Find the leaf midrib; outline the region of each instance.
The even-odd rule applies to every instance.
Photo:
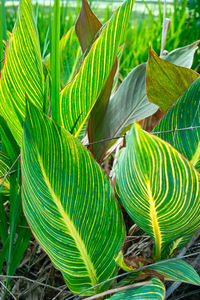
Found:
[[[69,216],[68,216],[64,210],[60,200],[54,192],[51,186],[51,184],[45,171],[41,157],[38,152],[38,158],[44,180],[54,201],[55,205],[56,204],[59,211],[67,228],[68,228],[73,238],[80,253],[87,270],[90,278],[92,286],[94,286],[98,283],[95,269],[89,255],[88,256],[87,250],[85,247],[85,245],[80,236]]]
[[[147,182],[147,186],[149,198],[150,212],[150,219],[152,224],[153,232],[155,240],[155,259],[158,260],[160,259],[161,255],[161,250],[162,238],[159,224],[158,220],[157,213],[155,205],[155,202],[152,196],[152,190],[151,192],[150,182]]]
[[[190,161],[195,167],[198,162],[200,158],[200,142],[199,140],[197,147],[197,148],[193,156]]]

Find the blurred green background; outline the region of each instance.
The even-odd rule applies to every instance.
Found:
[[[163,10],[164,2],[160,0],[150,1],[139,0],[135,3],[126,34],[124,48],[120,65],[120,78],[121,80],[137,65],[147,61],[148,55],[148,50],[150,45],[159,55],[161,46],[161,38],[163,18]],[[165,46],[165,50],[170,51],[176,48],[192,43],[200,38],[200,0],[166,0],[166,17],[170,19],[171,23],[167,37]],[[50,1],[33,1],[36,21],[40,37],[41,51],[43,58],[49,52],[50,28]],[[61,37],[75,24],[75,22],[81,7],[81,0],[75,0],[73,1],[61,1]],[[5,25],[8,31],[12,31],[15,22],[18,4],[18,1],[9,1],[1,0],[1,15],[2,29],[5,30]],[[103,23],[107,21],[115,8],[119,6],[122,1],[102,1],[88,0],[94,12]],[[200,54],[197,50],[194,61],[193,68],[199,71],[199,66]]]

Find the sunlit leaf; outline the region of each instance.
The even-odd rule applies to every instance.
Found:
[[[73,26],[61,39],[60,42],[60,73],[61,85],[63,86],[70,82],[72,80],[76,73],[77,69],[76,69],[80,58],[81,56],[81,49]],[[49,71],[50,71],[50,55],[48,55],[45,60],[45,64]]]
[[[186,90],[199,76],[199,74],[192,70],[187,68],[177,66],[158,57],[156,53],[150,48],[149,53],[149,57],[147,65],[146,76],[146,89],[148,100],[153,103],[159,106],[162,111],[166,111]]]
[[[84,60],[80,68],[79,73],[75,76],[74,80],[63,89],[60,94],[60,115],[54,119],[59,120],[60,125],[64,126],[69,131],[77,136],[78,136],[92,109],[109,75],[116,57],[119,45],[122,40],[123,36],[134,1],[135,0],[126,0],[115,12],[110,20],[106,25],[98,38],[93,44],[88,54]]]
[[[25,115],[25,103],[26,97],[38,107],[42,109],[43,101],[43,77],[42,62],[39,43],[38,34],[33,14],[33,9],[31,4],[31,0],[21,0],[17,18],[17,20],[13,32],[6,48],[4,68],[1,70],[0,87],[0,114],[5,118],[10,129],[19,146],[21,143],[22,128]]]
[[[115,294],[109,298],[107,299],[120,300],[124,299],[129,300],[164,300],[165,296],[165,288],[163,284],[159,279],[155,278],[154,277],[151,281],[152,283],[147,284],[143,286],[125,290],[126,291],[121,291]]]
[[[109,179],[92,157],[76,138],[45,116],[31,104],[27,109],[22,146],[21,163],[23,183],[23,203],[24,211],[33,233],[40,244],[50,257],[53,263],[62,273],[70,289],[74,292],[78,292],[95,285],[115,275],[117,270],[114,259],[122,246],[125,232],[120,208],[113,197],[113,189]],[[108,283],[88,292],[92,294],[105,289],[111,283]]]
[[[181,260],[170,261],[170,258],[166,263],[158,264],[151,267],[149,268],[163,275],[165,280],[184,282],[196,285],[200,285],[200,278],[199,276],[192,266],[191,266],[187,263],[185,261]]]
[[[194,165],[196,169],[200,172],[200,79],[197,79],[190,87],[170,109],[157,126],[155,127],[154,132],[157,132],[159,137],[168,142],[173,146],[189,160]]]
[[[159,261],[162,258],[173,256],[176,250],[187,243],[200,226],[200,196],[199,185],[200,175],[193,167],[183,156],[167,143],[158,138],[143,131],[139,125],[135,124],[127,137],[127,144],[126,148],[122,150],[118,159],[118,163],[116,171],[116,189],[122,203],[129,214],[136,224],[149,234],[154,241],[154,258]]]

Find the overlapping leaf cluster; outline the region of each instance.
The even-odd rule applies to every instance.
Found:
[[[61,82],[57,82],[60,93],[58,98],[51,98],[51,80],[53,80],[51,64],[54,53],[50,54],[42,61],[37,30],[30,0],[22,0],[18,12],[18,18],[7,46],[0,81],[0,131],[1,141],[0,164],[0,175],[3,175],[17,165],[16,172],[8,177],[3,178],[0,188],[0,235],[3,247],[0,259],[0,270],[3,266],[4,256],[7,264],[7,275],[13,275],[29,241],[31,231],[24,231],[22,227],[18,228],[19,223],[26,224],[25,216],[36,239],[49,256],[56,268],[60,270],[69,288],[75,293],[82,292],[89,288],[83,295],[96,294],[108,289],[111,282],[100,283],[115,276],[118,264],[127,271],[134,268],[130,265],[125,265],[122,252],[120,258],[116,258],[123,244],[125,236],[125,227],[118,198],[133,221],[151,237],[154,242],[153,260],[157,261],[174,256],[179,249],[186,244],[200,227],[200,191],[199,187],[200,175],[200,83],[199,74],[190,69],[194,53],[198,46],[198,42],[180,49],[175,50],[160,59],[151,48],[148,62],[133,69],[114,94],[112,86],[117,86],[118,67],[123,37],[133,5],[134,0],[126,0],[113,14],[110,20],[102,26],[91,10],[87,1],[82,0],[82,10],[75,26],[61,40],[56,50],[60,52]],[[169,264],[152,267],[154,278],[147,285],[117,293],[111,299],[137,299],[142,294],[148,293],[152,299],[164,299],[165,289],[159,278],[200,284],[200,278],[192,267],[180,260],[174,263],[169,260]],[[114,184],[97,162],[101,162],[112,145],[110,139],[129,131],[125,146],[120,153],[115,171],[116,178]],[[92,156],[80,141],[82,135],[89,139]],[[8,197],[10,202],[9,216],[5,209]],[[21,173],[18,159],[21,154]],[[96,143],[104,138],[104,143]],[[21,195],[24,213],[22,212]],[[151,273],[146,272],[146,278]]]

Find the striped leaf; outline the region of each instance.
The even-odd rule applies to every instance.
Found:
[[[77,75],[72,82],[63,89],[60,94],[60,101],[59,105],[60,109],[60,115],[54,118],[59,121],[59,123],[76,136],[78,136],[92,109],[110,73],[121,41],[126,27],[129,16],[133,6],[134,0],[126,0],[115,12],[112,17],[106,25],[97,39],[93,44],[88,54],[84,60]]]
[[[129,214],[136,224],[149,234],[154,241],[154,257],[157,261],[163,258],[172,256],[176,250],[187,243],[200,226],[200,194],[199,185],[200,175],[193,167],[183,156],[167,143],[158,138],[143,131],[139,125],[135,124],[127,138],[127,147],[123,149],[119,157],[118,164],[116,171],[116,188],[119,196],[124,206]]]
[[[93,125],[94,137],[91,142],[105,139],[109,139],[120,135],[126,132],[135,121],[139,121],[150,116],[156,112],[159,107],[154,104],[149,102],[146,96],[145,80],[146,68],[146,63],[138,66],[131,71],[128,76],[124,79],[116,93],[111,96],[105,111],[101,116],[101,119],[98,111],[97,120],[102,120],[96,125],[96,129]],[[180,66],[190,68],[192,64],[194,54],[197,49],[198,42],[174,50],[161,58]],[[94,155],[98,160],[103,158],[105,151],[112,145],[113,141],[106,141],[103,143],[98,143],[92,146]]]
[[[5,62],[1,72],[0,85],[0,113],[6,120],[10,129],[18,144],[21,145],[22,126],[25,115],[25,99],[26,97],[38,107],[42,109],[43,101],[43,78],[42,61],[40,51],[37,29],[35,23],[31,1],[32,0],[22,0],[19,7],[17,19],[13,32],[6,48],[5,57]]]
[[[171,107],[167,114],[163,118],[154,130],[155,134],[157,132],[159,137],[168,142],[173,146],[181,153],[194,165],[196,169],[200,172],[200,79],[197,79],[189,89],[184,93],[173,107]]]
[[[27,116],[25,122],[23,139],[22,144],[21,163],[23,183],[23,208],[28,221],[34,235],[42,247],[47,253],[55,266],[61,271],[68,286],[75,293],[95,285],[115,275],[117,270],[114,259],[123,243],[125,232],[120,209],[113,197],[113,189],[109,179],[79,141],[33,106],[31,103],[27,109]],[[92,294],[107,288],[106,284],[88,292]]]
[[[153,103],[159,106],[162,111],[166,111],[186,90],[199,76],[199,74],[192,70],[184,67],[177,66],[158,57],[156,53],[150,48],[149,52],[149,56],[147,65],[146,76],[146,89],[148,100]]]
[[[0,152],[0,187],[3,181],[3,179],[4,181],[3,186],[3,191],[2,189],[3,194],[9,194],[10,184],[9,179],[8,181],[8,176],[5,180],[4,179],[4,176],[8,171],[11,165],[11,163],[10,159],[8,155],[2,152]]]
[[[173,281],[184,282],[196,285],[200,285],[200,278],[196,271],[195,272],[194,268],[184,261],[182,260],[170,261],[170,259],[169,258],[168,262],[152,266],[150,269],[151,270],[155,271],[162,275],[163,275],[165,280]]]
[[[60,43],[60,74],[61,86],[63,87],[72,80],[76,73],[79,60],[81,57],[81,48],[80,48],[78,39],[77,39],[74,27],[70,28],[67,33],[61,38]],[[50,71],[50,55],[48,55],[45,60],[45,64],[48,70]]]
[[[115,294],[111,297],[108,299],[119,300],[125,299],[128,300],[164,300],[165,296],[165,288],[162,282],[157,278],[153,278],[150,283],[143,286],[125,290],[126,291],[121,291]]]

